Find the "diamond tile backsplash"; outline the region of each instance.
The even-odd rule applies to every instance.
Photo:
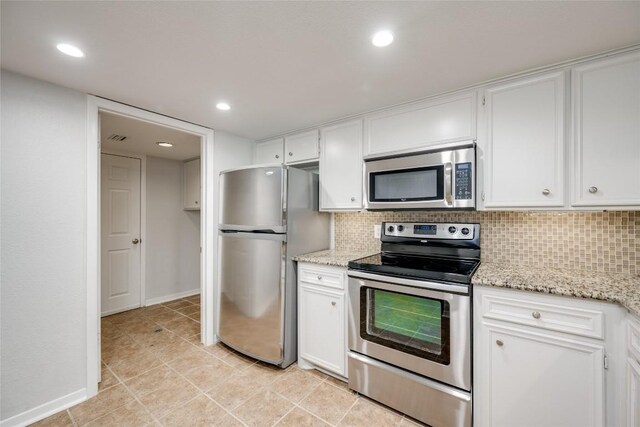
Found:
[[[401,212],[335,213],[335,249],[376,252],[380,250],[380,241],[373,237],[374,225],[387,221],[430,222],[472,222],[481,224],[481,244],[482,260],[489,262],[504,262],[525,265],[587,270],[602,272],[613,272],[640,275],[640,212],[627,211],[618,212],[452,212],[407,211]]]

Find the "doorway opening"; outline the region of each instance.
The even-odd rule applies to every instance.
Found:
[[[215,308],[214,277],[215,242],[213,230],[218,219],[213,207],[214,193],[213,130],[93,96],[88,96],[87,195],[86,225],[87,233],[87,397],[96,395],[104,366],[101,352],[102,330],[107,341],[115,335],[109,328],[117,319],[136,318],[144,311],[146,321],[153,312],[160,317],[153,322],[169,334],[210,345],[215,341]]]

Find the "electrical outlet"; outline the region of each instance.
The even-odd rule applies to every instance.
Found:
[[[376,224],[375,226],[374,224],[374,238],[379,239],[381,236],[381,226],[380,224]]]

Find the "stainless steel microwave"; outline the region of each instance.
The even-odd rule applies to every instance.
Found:
[[[476,149],[474,141],[434,150],[400,156],[374,159],[366,159],[364,164],[365,208],[369,210],[434,209],[476,209]]]

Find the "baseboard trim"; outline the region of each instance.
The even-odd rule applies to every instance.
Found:
[[[0,421],[0,427],[17,427],[27,426],[73,406],[87,399],[86,390],[84,387],[83,389],[76,391],[16,415],[4,420]]]
[[[127,311],[141,307],[141,305],[139,304],[135,304],[130,306],[122,308],[112,310],[104,312],[101,313],[101,317],[103,317],[122,312]]]
[[[181,298],[183,298],[195,295],[200,294],[200,288],[191,290],[177,293],[176,293],[160,297],[149,299],[146,300],[145,305],[148,306],[154,305],[162,303]]]

